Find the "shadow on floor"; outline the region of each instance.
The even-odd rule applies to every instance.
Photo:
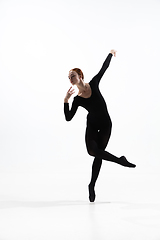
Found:
[[[8,200],[4,201],[0,201],[0,209],[13,208],[17,208],[21,207],[28,208],[39,208],[58,207],[77,206],[87,206],[106,205],[110,204],[115,205],[122,205],[120,206],[122,209],[139,210],[145,209],[160,210],[160,204],[148,203],[135,203],[112,201],[113,202],[105,201],[96,201],[93,203],[88,202],[90,201],[74,200],[70,200],[44,201],[33,201]]]
[[[25,201],[8,200],[4,201],[0,201],[0,209],[13,208],[21,207],[36,208],[43,208],[52,207],[56,207],[60,206],[61,207],[66,206],[64,207],[70,206],[87,205],[108,204],[111,202],[99,202],[91,203],[88,201],[82,201],[78,200],[72,201],[68,200],[46,201]]]

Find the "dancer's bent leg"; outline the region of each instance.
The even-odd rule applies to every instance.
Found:
[[[90,155],[100,159],[103,159],[109,161],[114,162],[123,166],[128,167],[135,167],[136,165],[129,162],[127,160],[124,156],[119,158],[115,156],[110,153],[99,148],[97,143],[96,140],[91,136],[94,136],[92,132],[93,132],[92,128],[88,127],[87,126],[86,133],[86,142],[87,150]]]

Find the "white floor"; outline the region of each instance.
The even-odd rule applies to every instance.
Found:
[[[0,179],[0,240],[59,240],[63,239],[68,240],[125,240],[160,240],[160,206],[159,185],[160,179],[158,175],[132,174],[125,176],[121,174],[117,176],[111,175],[106,176],[102,175],[97,184],[96,191],[97,197],[95,203],[89,203],[88,198],[87,184],[88,184],[87,174],[75,174],[71,173],[55,174],[11,173],[1,174]]]

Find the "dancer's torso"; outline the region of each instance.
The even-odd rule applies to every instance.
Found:
[[[87,98],[84,98],[77,95],[75,98],[76,101],[77,99],[78,105],[83,107],[88,111],[87,120],[87,124],[90,124],[95,127],[99,129],[101,127],[105,125],[107,125],[111,123],[111,121],[107,108],[106,103],[100,91],[98,86],[91,80],[89,83],[92,91],[91,97]]]

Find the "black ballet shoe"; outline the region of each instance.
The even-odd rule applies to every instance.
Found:
[[[94,202],[95,200],[96,195],[95,194],[94,187],[89,184],[88,186],[89,192],[89,198],[90,202]]]
[[[135,168],[136,166],[136,165],[129,162],[127,160],[125,156],[121,156],[123,157],[120,157],[120,161],[119,164],[121,164],[121,165],[126,167]]]

